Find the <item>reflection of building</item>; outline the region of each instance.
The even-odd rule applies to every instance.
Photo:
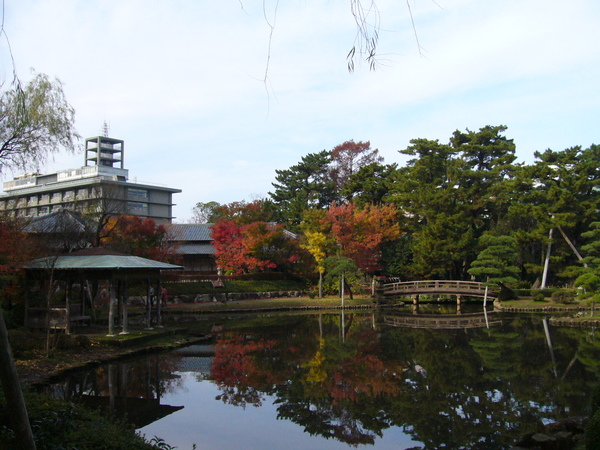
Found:
[[[31,173],[18,176],[13,180],[4,183],[4,195],[0,196],[0,211],[9,211],[18,216],[36,217],[58,211],[63,208],[77,210],[81,212],[93,212],[102,209],[111,214],[128,214],[151,218],[160,223],[170,223],[173,218],[172,209],[173,205],[172,196],[182,190],[172,188],[128,181],[128,170],[124,168],[124,141],[107,137],[99,136],[85,140],[85,166],[78,169],[70,169],[48,174]]]
[[[169,363],[165,363],[161,355],[151,355],[146,358],[104,365],[96,368],[70,374],[64,381],[50,387],[54,397],[83,404],[93,409],[101,409],[126,420],[137,428],[141,428],[179,410],[184,406],[174,406],[161,403],[164,392],[177,385],[179,378],[174,372]]]

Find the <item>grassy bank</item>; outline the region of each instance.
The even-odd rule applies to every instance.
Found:
[[[283,310],[288,309],[324,309],[341,308],[342,303],[340,298],[336,296],[330,296],[322,298],[297,297],[250,300],[181,304],[170,305],[166,311],[167,313],[180,312],[225,312],[235,310],[268,310],[279,309]],[[369,297],[354,297],[354,299],[344,298],[344,307],[355,307],[370,306],[374,305],[374,299]]]

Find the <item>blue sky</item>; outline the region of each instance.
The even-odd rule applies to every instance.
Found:
[[[277,169],[287,169],[306,154],[332,148],[348,140],[369,141],[389,163],[405,164],[404,156],[397,153],[416,137],[447,141],[454,130],[477,129],[486,125],[507,125],[506,136],[515,140],[519,161],[532,163],[534,151],[600,143],[600,50],[600,3],[596,0],[435,0],[410,0],[419,48],[406,2],[399,0],[375,0],[379,11],[379,66],[373,73],[366,64],[357,64],[355,73],[348,73],[346,55],[355,42],[356,29],[348,0],[264,1],[244,0],[5,0],[4,23],[20,78],[29,80],[31,68],[62,80],[67,99],[76,110],[76,129],[85,138],[99,135],[104,121],[109,123],[111,137],[125,140],[125,163],[132,180],[162,184],[184,190],[175,196],[177,221],[186,223],[196,202],[250,200],[268,195]],[[61,154],[41,171],[46,172],[82,166],[84,156]],[[0,78],[11,81],[12,67],[5,40],[0,41]],[[269,48],[270,24],[275,24]],[[12,173],[4,173],[3,180],[12,179]]]

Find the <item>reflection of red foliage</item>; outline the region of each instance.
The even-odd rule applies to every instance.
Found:
[[[327,374],[318,385],[312,385],[310,391],[319,396],[326,392],[335,405],[343,401],[357,402],[364,396],[371,397],[383,395],[390,396],[397,396],[400,387],[389,364],[385,364],[379,357],[380,351],[376,334],[374,330],[363,330],[348,337],[352,342],[352,347],[354,351],[350,354],[340,358],[335,358],[336,353],[335,344],[327,343],[323,350],[325,358],[321,369]]]
[[[223,402],[243,406],[249,403],[259,407],[261,403],[261,392],[271,389],[276,382],[273,371],[261,365],[257,353],[270,349],[275,345],[275,341],[268,341],[261,339],[255,341],[247,340],[238,334],[217,341],[214,359],[211,370],[211,379],[216,381],[223,394],[219,397]]]

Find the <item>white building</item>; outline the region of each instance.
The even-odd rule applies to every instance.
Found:
[[[158,223],[171,223],[173,216],[172,211],[174,204],[172,198],[174,193],[180,193],[181,189],[128,181],[128,170],[124,168],[124,141],[102,136],[85,139],[85,165],[78,169],[70,169],[48,174],[31,173],[18,176],[12,180],[4,183],[4,194],[0,196],[0,212],[4,211],[21,217],[36,217],[63,209],[72,209],[84,213],[101,209],[112,215],[121,214],[135,215],[154,219]]]

